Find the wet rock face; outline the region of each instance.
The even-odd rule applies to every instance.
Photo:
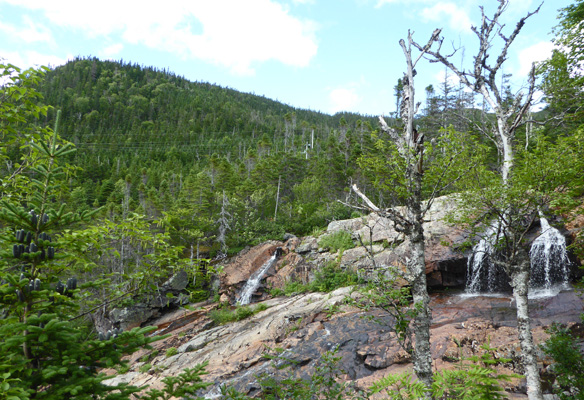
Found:
[[[276,241],[268,241],[252,248],[246,249],[230,260],[223,266],[223,271],[220,277],[220,281],[221,293],[224,294],[233,301],[237,294],[254,272],[260,268],[278,249],[283,247],[284,243]],[[267,276],[273,275],[274,271],[268,271]],[[294,241],[295,237],[289,240]],[[257,300],[262,296],[258,296]]]

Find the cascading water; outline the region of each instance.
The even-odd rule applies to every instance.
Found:
[[[262,279],[266,273],[273,265],[276,261],[278,257],[281,253],[281,248],[277,248],[273,255],[257,270],[252,274],[240,292],[237,298],[236,302],[240,305],[246,305],[250,303],[252,296],[256,291],[260,284]]]
[[[498,223],[494,223],[485,231],[482,239],[473,247],[471,256],[469,258],[467,264],[468,269],[466,291],[469,294],[476,294],[485,290],[491,292],[495,286],[495,269],[493,264],[490,260],[490,256],[493,252],[494,244],[496,240],[496,233],[498,229]],[[487,282],[486,287],[483,282]]]
[[[541,235],[534,241],[530,250],[531,268],[531,274],[530,287],[542,292],[537,294],[545,296],[551,294],[550,289],[555,286],[565,287],[569,281],[570,262],[568,256],[565,237],[547,221],[544,217],[540,215]],[[503,272],[491,262],[490,257],[494,251],[494,246],[498,224],[494,222],[485,232],[482,239],[474,246],[467,264],[468,269],[466,293],[470,295],[475,295],[479,293],[491,293],[501,289]]]
[[[570,262],[568,256],[565,237],[556,229],[550,225],[544,217],[540,217],[541,233],[533,243],[530,250],[531,268],[531,276],[530,287],[549,290],[556,285],[565,286],[569,283]]]

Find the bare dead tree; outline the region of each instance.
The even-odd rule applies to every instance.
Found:
[[[511,99],[507,99],[504,89],[497,81],[499,76],[502,72],[502,67],[508,56],[508,50],[520,32],[527,19],[539,11],[541,5],[534,11],[529,13],[518,22],[512,33],[508,36],[503,33],[504,25],[500,24],[499,19],[509,4],[509,0],[499,0],[499,6],[492,17],[487,16],[483,7],[480,7],[482,16],[480,27],[471,27],[479,40],[479,48],[477,53],[474,57],[473,68],[468,70],[457,67],[451,59],[454,53],[444,55],[441,51],[442,38],[437,49],[427,49],[425,53],[430,62],[442,63],[456,75],[465,86],[482,96],[494,113],[496,118],[496,126],[477,126],[482,134],[492,140],[503,157],[502,174],[503,178],[506,182],[513,164],[514,153],[513,146],[517,128],[525,122],[524,117],[528,111],[532,101],[535,89],[535,70],[533,66],[529,73],[527,92],[520,91]],[[498,39],[502,39],[503,44],[499,54],[493,63],[489,63],[493,42]],[[422,51],[424,47],[413,41],[412,45]]]
[[[429,207],[428,203],[424,206],[422,199],[422,179],[423,175],[424,135],[417,132],[414,126],[414,116],[418,111],[420,104],[415,102],[414,78],[416,74],[415,68],[418,62],[439,38],[441,30],[436,30],[426,45],[420,48],[420,53],[416,59],[412,59],[412,46],[413,42],[412,33],[408,32],[407,42],[402,39],[400,45],[406,59],[407,69],[402,79],[403,89],[399,112],[403,122],[403,131],[399,132],[387,124],[383,117],[378,117],[383,132],[388,135],[396,147],[399,155],[405,163],[405,183],[408,193],[404,210],[394,208],[380,209],[354,184],[351,189],[359,196],[369,210],[392,221],[396,230],[404,235],[409,240],[410,248],[409,256],[406,260],[406,274],[405,279],[409,281],[415,309],[418,310],[413,321],[413,331],[415,343],[413,355],[414,370],[417,376],[427,387],[431,388],[433,380],[432,362],[430,344],[430,334],[431,312],[429,308],[429,298],[427,290],[425,270],[425,249],[423,223],[425,213]]]
[[[500,18],[509,4],[509,0],[499,0],[499,5],[492,17],[487,16],[483,7],[481,7],[481,24],[472,28],[479,41],[479,47],[470,70],[458,68],[451,60],[452,54],[444,55],[441,51],[442,39],[438,40],[439,44],[435,50],[412,42],[412,46],[423,52],[429,61],[443,64],[455,74],[466,87],[479,94],[490,107],[496,118],[496,124],[474,125],[482,134],[493,142],[502,158],[501,171],[501,179],[505,186],[512,184],[510,179],[514,161],[517,129],[524,123],[533,99],[535,84],[535,69],[533,65],[528,78],[527,89],[509,97],[503,84],[499,83],[503,64],[507,60],[510,47],[519,34],[527,19],[539,11],[541,5],[518,21],[510,36],[504,33],[505,26],[500,23]],[[520,246],[513,246],[507,258],[513,263],[505,263],[505,269],[510,278],[517,307],[518,330],[527,382],[528,399],[542,399],[541,386],[528,313],[528,294],[530,270],[530,264],[519,256]],[[496,59],[492,55],[495,40],[500,40],[502,44]],[[501,228],[506,230],[505,221],[512,219],[505,213],[513,211],[505,211],[500,220]]]

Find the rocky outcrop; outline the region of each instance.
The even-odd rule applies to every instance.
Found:
[[[251,248],[247,248],[242,251],[235,257],[224,264],[222,273],[220,275],[220,285],[222,297],[222,301],[229,301],[233,302],[237,294],[249,279],[253,273],[262,267],[279,248],[285,247],[283,242],[276,241],[269,241]],[[261,299],[265,288],[261,287],[259,289],[260,294],[256,296],[255,301]],[[273,276],[275,269],[267,271],[266,277]]]
[[[222,301],[229,301],[233,304],[237,294],[250,276],[266,262],[278,247],[283,248],[284,254],[266,275],[264,285],[260,287],[254,297],[256,301],[267,298],[266,288],[282,288],[290,281],[308,282],[314,278],[316,272],[324,265],[331,262],[337,263],[340,268],[358,270],[364,277],[371,273],[373,267],[402,266],[408,250],[408,243],[393,229],[391,222],[374,214],[369,216],[330,223],[325,234],[330,235],[344,229],[352,233],[355,247],[341,252],[333,253],[319,245],[321,239],[309,236],[301,239],[294,236],[288,235],[285,242],[272,241],[244,250],[226,264],[221,275]],[[427,240],[427,271],[429,287],[464,287],[466,276],[466,255],[456,249],[468,238],[464,231],[445,223],[444,216],[454,208],[454,201],[448,197],[436,199],[428,213],[428,222],[424,224]],[[359,243],[369,243],[366,248]]]
[[[207,391],[208,399],[218,395],[220,385],[229,385],[247,393],[254,393],[258,387],[257,377],[264,373],[276,374],[283,373],[287,376],[311,376],[323,353],[335,349],[340,360],[338,367],[345,371],[343,378],[365,388],[377,380],[391,373],[411,371],[410,356],[403,351],[391,330],[393,323],[392,317],[374,312],[381,325],[366,317],[370,314],[345,305],[345,297],[355,295],[348,287],[329,294],[312,293],[288,298],[282,297],[264,301],[267,309],[244,321],[209,328],[208,309],[175,311],[175,321],[187,320],[185,324],[177,323],[177,329],[171,330],[167,322],[161,325],[161,334],[170,332],[172,336],[154,344],[157,355],[148,360],[150,371],[140,372],[146,361],[138,362],[140,358],[147,358],[143,352],[133,356],[131,371],[116,378],[112,382],[129,382],[135,384],[149,384],[159,388],[164,377],[179,374],[183,369],[208,360],[207,373],[203,379],[214,384]],[[430,306],[433,312],[431,339],[433,363],[437,370],[456,368],[462,357],[481,355],[485,350],[480,347],[487,344],[494,349],[491,353],[498,359],[511,359],[497,366],[499,372],[521,372],[515,310],[511,297],[468,297],[452,294],[432,295]],[[537,343],[547,339],[546,328],[554,322],[563,323],[573,327],[574,331],[583,330],[576,323],[584,309],[581,293],[566,290],[555,297],[531,300],[533,334]],[[296,361],[294,366],[281,372],[274,370],[271,361],[264,357],[265,352],[276,347],[282,348],[286,358]],[[507,384],[507,390],[521,397],[524,386],[523,380],[517,379]],[[177,353],[167,358],[165,354],[167,347],[176,347]],[[540,355],[540,366],[543,373],[548,362]]]
[[[446,196],[435,199],[426,215],[424,226],[426,241],[426,272],[429,287],[439,288],[448,287],[463,287],[466,282],[467,254],[459,249],[468,238],[468,233],[462,229],[446,222],[445,217],[456,209],[456,200],[454,196]],[[391,221],[376,214],[371,214],[367,216],[344,221],[335,221],[330,223],[327,229],[328,234],[343,230],[351,232],[355,238],[361,238],[362,243],[383,243],[385,247],[373,246],[372,250],[377,266],[389,265],[400,266],[407,255],[409,244],[407,240],[395,230]],[[355,265],[363,270],[369,268],[373,265],[362,248],[343,254],[341,261],[342,265]]]
[[[153,292],[135,299],[135,303],[131,306],[113,309],[103,318],[94,317],[94,321],[102,320],[100,327],[96,322],[96,328],[100,331],[104,332],[115,327],[121,328],[123,330],[129,330],[133,328],[142,326],[146,322],[159,317],[167,311],[188,303],[188,296],[183,292],[188,284],[188,275],[183,269],[175,274]]]
[[[287,235],[284,242],[270,241],[242,252],[225,266],[221,281],[223,294],[222,301],[234,302],[235,295],[255,270],[259,269],[279,246],[285,253],[265,276],[264,285],[260,287],[254,297],[256,301],[267,298],[266,291],[270,288],[283,288],[287,282],[296,281],[306,283],[314,279],[316,271],[331,262],[343,269],[352,269],[359,272],[361,276],[367,277],[374,273],[374,268],[386,268],[390,266],[403,270],[409,249],[409,241],[394,229],[391,221],[373,214],[362,217],[331,222],[323,236],[298,238],[292,235]],[[467,245],[470,238],[467,231],[446,221],[448,215],[456,210],[457,202],[455,196],[446,196],[435,199],[426,215],[424,226],[426,245],[426,272],[429,289],[464,288],[467,280],[467,260],[471,250]],[[320,244],[324,236],[337,234],[340,230],[351,233],[354,247],[340,252],[333,253],[327,248],[323,248]],[[577,218],[567,225],[566,236],[574,235],[581,231],[582,225]],[[539,235],[539,227],[536,223],[526,237],[529,244]],[[582,276],[582,272],[575,267],[581,263],[573,259],[573,277]],[[405,284],[404,280],[397,284]]]
[[[312,293],[290,297],[269,298],[267,289],[274,287],[282,288],[290,281],[308,282],[313,279],[317,270],[327,263],[334,263],[340,268],[357,270],[366,277],[374,265],[402,268],[408,249],[408,242],[394,230],[390,222],[373,215],[329,224],[325,236],[344,230],[352,233],[354,247],[335,254],[320,245],[322,238],[286,236],[283,242],[271,241],[245,250],[225,264],[220,278],[223,301],[234,302],[235,296],[252,274],[263,266],[279,247],[284,251],[268,272],[253,299],[268,308],[246,320],[218,326],[208,317],[213,305],[198,304],[187,310],[179,309],[153,321],[160,334],[171,333],[170,337],[154,344],[154,354],[142,351],[132,356],[130,372],[112,379],[110,383],[123,382],[160,387],[165,376],[176,375],[183,369],[204,362],[209,362],[204,380],[214,383],[204,394],[209,398],[219,397],[219,385],[233,386],[244,393],[255,394],[259,386],[257,377],[267,372],[271,377],[286,376],[308,377],[313,375],[321,355],[335,348],[340,359],[338,367],[346,372],[342,378],[364,389],[388,374],[412,370],[410,357],[400,346],[392,330],[394,320],[380,311],[365,312],[346,305],[346,298],[356,296],[349,287],[327,294]],[[511,296],[468,297],[453,290],[441,294],[433,293],[430,305],[432,311],[431,344],[434,369],[455,369],[464,358],[483,355],[483,345],[489,345],[496,359],[510,359],[496,366],[500,373],[522,373],[516,327],[516,308]],[[444,217],[457,205],[452,197],[437,198],[429,212],[424,226],[426,237],[426,274],[431,288],[450,288],[463,287],[466,281],[466,254],[462,249],[469,236],[466,232],[445,222]],[[536,343],[549,337],[545,330],[554,322],[568,325],[575,332],[584,333],[579,315],[584,311],[583,292],[562,291],[557,296],[530,300],[533,334]],[[275,347],[283,349],[283,356],[296,362],[292,368],[281,371],[275,370],[264,354]],[[525,382],[517,378],[505,387],[512,398],[524,398]],[[540,369],[544,377],[549,361],[539,353]],[[166,349],[176,347],[176,354],[166,357]],[[537,237],[536,226],[532,236]],[[582,226],[573,226],[576,231]]]

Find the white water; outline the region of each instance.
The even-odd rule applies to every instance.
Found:
[[[531,267],[530,298],[550,297],[555,295],[561,290],[568,287],[570,262],[568,256],[565,237],[556,229],[542,216],[540,217],[541,231],[540,235],[535,239],[530,250]],[[473,247],[472,254],[469,258],[467,265],[468,269],[466,295],[471,296],[495,292],[497,285],[497,273],[494,265],[488,257],[493,253],[496,239],[497,224],[495,223],[486,230],[482,239]]]
[[[535,239],[530,249],[531,269],[531,274],[530,287],[550,291],[555,287],[567,287],[569,280],[569,270],[570,262],[568,256],[565,237],[555,228],[551,226],[545,218],[540,217],[541,229],[540,236]]]
[[[473,247],[471,256],[469,258],[467,264],[468,269],[466,291],[469,294],[478,294],[481,290],[481,283],[486,277],[489,293],[494,287],[494,279],[495,275],[494,266],[490,261],[489,257],[493,252],[494,244],[496,240],[496,233],[498,229],[498,223],[495,222],[488,227],[484,234],[482,239]]]
[[[275,262],[278,256],[279,252],[275,251],[271,258],[264,263],[261,267],[252,274],[241,291],[237,299],[237,304],[242,305],[246,305],[250,303],[252,296],[258,288],[264,275]]]

